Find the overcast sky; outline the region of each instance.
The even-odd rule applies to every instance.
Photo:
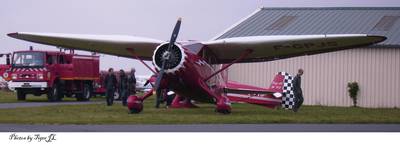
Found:
[[[182,26],[178,40],[209,40],[229,27],[236,22],[250,14],[260,7],[383,7],[387,6],[396,7],[400,7],[400,0],[288,0],[140,0],[42,0],[0,0],[0,52],[3,53],[19,50],[25,50],[32,45],[35,49],[48,50],[56,50],[55,47],[31,43],[6,37],[6,33],[22,31],[37,32],[73,33],[80,34],[118,34],[149,37],[164,40],[168,40],[178,16],[183,18]],[[135,66],[138,75],[146,75],[151,73],[140,62],[131,59],[102,55],[101,60],[101,69],[106,69],[112,67],[115,69],[128,69]],[[0,59],[1,63],[4,63],[4,59]]]

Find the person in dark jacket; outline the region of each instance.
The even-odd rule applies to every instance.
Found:
[[[117,82],[116,77],[114,73],[113,68],[110,68],[108,71],[108,73],[105,78],[104,81],[104,82],[106,89],[106,96],[107,106],[111,106],[113,103],[114,99],[114,95],[116,88]]]
[[[121,69],[120,72],[119,78],[120,76],[119,86],[120,94],[122,102],[122,105],[125,106],[127,105],[128,89],[128,78],[124,71],[124,70]]]
[[[137,83],[135,75],[135,70],[136,69],[132,68],[129,76],[128,77],[128,88],[129,94],[127,95],[132,95],[136,94],[136,81]]]
[[[295,98],[295,104],[293,110],[295,112],[299,111],[298,110],[301,106],[304,100],[301,86],[301,77],[303,74],[303,69],[299,69],[297,75],[294,77],[293,82],[293,86]]]

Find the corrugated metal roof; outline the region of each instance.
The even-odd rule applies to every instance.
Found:
[[[248,36],[277,35],[292,35],[315,34],[373,34],[386,36],[389,39],[379,44],[381,48],[382,46],[393,47],[400,47],[400,19],[397,18],[400,16],[400,7],[323,7],[319,8],[303,7],[297,8],[262,8],[258,11],[246,19],[232,27],[216,38],[218,39],[235,37]],[[277,22],[289,17],[294,19]],[[272,26],[278,23],[279,23],[279,26]],[[271,27],[278,28],[276,29],[271,29]]]

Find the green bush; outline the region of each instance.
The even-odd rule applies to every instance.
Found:
[[[356,82],[349,82],[347,85],[348,91],[350,96],[353,101],[353,106],[356,107],[357,107],[357,96],[359,89],[358,83]]]

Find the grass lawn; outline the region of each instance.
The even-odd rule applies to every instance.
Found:
[[[47,102],[47,96],[45,95],[40,96],[28,95],[27,96],[25,101],[18,101],[16,95],[16,93],[11,91],[2,91],[1,89],[0,94],[0,103],[8,103],[25,102]],[[63,101],[69,102],[73,102],[76,101],[76,98],[63,97]],[[93,101],[98,100],[104,100],[104,97],[95,97],[90,99]]]
[[[0,103],[5,103],[18,102],[17,100],[16,93],[15,93],[11,91],[5,91],[1,90],[0,93]],[[29,99],[32,97],[28,96],[27,95],[27,100],[29,97]]]
[[[265,123],[400,123],[400,109],[374,109],[347,107],[333,107],[311,106],[304,106],[297,114],[291,111],[280,109],[269,109],[259,106],[247,104],[233,104],[232,114],[228,115],[222,115],[214,112],[214,106],[211,104],[200,104],[201,108],[189,109],[154,109],[154,98],[152,97],[145,101],[145,107],[143,112],[139,114],[128,114],[127,108],[118,103],[110,107],[106,107],[105,103],[85,105],[73,105],[53,106],[11,109],[0,109],[0,123],[46,124],[196,124],[200,123],[204,124],[209,123],[218,124],[223,123],[227,124],[244,123],[256,123],[260,124]],[[45,97],[38,97],[45,101]],[[0,101],[7,100],[1,97]]]

